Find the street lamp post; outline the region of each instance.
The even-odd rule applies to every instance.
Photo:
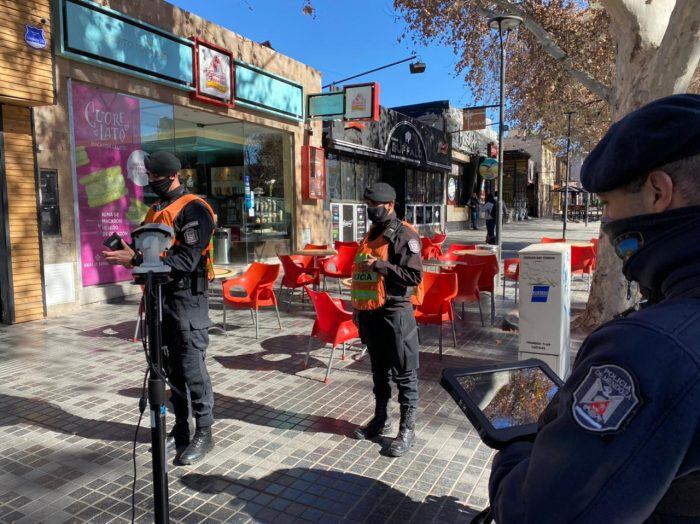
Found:
[[[499,165],[498,182],[498,198],[496,232],[499,262],[502,257],[502,253],[503,189],[503,141],[504,119],[505,77],[505,48],[510,32],[518,27],[523,20],[520,16],[502,15],[489,19],[488,24],[491,29],[496,29],[498,33],[500,49],[500,88],[499,111],[498,142],[498,161]]]
[[[564,191],[565,199],[564,197],[563,224],[562,238],[566,239],[566,233],[568,218],[568,205],[569,191],[570,175],[569,156],[570,146],[571,124],[571,116],[577,112],[574,111],[568,111],[566,112],[568,119],[567,137],[566,154],[566,165],[565,186]]]

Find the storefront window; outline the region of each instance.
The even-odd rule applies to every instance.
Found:
[[[340,161],[337,154],[329,153],[326,160],[326,172],[329,196],[333,200],[337,200],[341,199],[341,172]]]
[[[131,271],[105,264],[101,261],[102,241],[114,232],[128,240],[131,232],[144,218],[149,204],[156,198],[148,189],[148,180],[143,163],[144,154],[162,150],[174,152],[182,162],[181,181],[188,191],[205,197],[218,216],[217,227],[225,229],[233,246],[225,253],[215,251],[217,263],[251,262],[256,259],[273,257],[276,250],[289,249],[291,236],[293,138],[290,134],[220,116],[206,115],[191,109],[166,104],[73,82],[71,89],[71,121],[73,133],[75,176],[77,180],[78,220],[80,235],[83,286],[130,280]]]
[[[355,173],[353,159],[348,157],[341,157],[341,171],[342,185],[341,198],[344,200],[352,200],[355,196]]]
[[[413,202],[415,199],[415,182],[416,178],[415,174],[415,170],[411,168],[406,168],[406,202],[409,203]]]
[[[362,201],[364,197],[364,191],[368,184],[368,170],[367,161],[363,160],[355,159],[355,179],[356,185],[355,200]]]

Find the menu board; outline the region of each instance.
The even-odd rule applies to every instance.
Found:
[[[340,240],[340,204],[331,204],[331,208],[332,224],[331,228],[332,230],[332,240],[335,241]]]
[[[357,241],[363,239],[367,231],[366,205],[357,205],[356,212],[356,219]]]

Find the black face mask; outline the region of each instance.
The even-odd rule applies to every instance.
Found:
[[[167,177],[169,178],[164,178],[153,181],[149,181],[149,188],[161,199],[166,198],[169,192],[169,189],[173,182],[173,178]]]
[[[377,206],[367,206],[367,215],[370,221],[374,223],[380,223],[385,222],[389,215],[389,211],[381,204]]]
[[[638,282],[644,295],[653,300],[659,300],[663,282],[672,271],[696,259],[700,244],[690,241],[700,230],[700,206],[691,206],[660,213],[640,215],[611,221],[602,225],[602,230],[608,237],[617,255],[623,262],[623,273],[628,280]]]

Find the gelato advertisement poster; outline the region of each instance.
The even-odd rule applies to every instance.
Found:
[[[131,271],[121,266],[111,266],[102,259],[103,241],[115,232],[129,243],[130,233],[144,218],[148,208],[143,202],[144,187],[148,182],[143,160],[144,154],[141,148],[140,100],[134,97],[73,82],[71,91],[73,112],[76,176],[83,286],[131,280]]]

